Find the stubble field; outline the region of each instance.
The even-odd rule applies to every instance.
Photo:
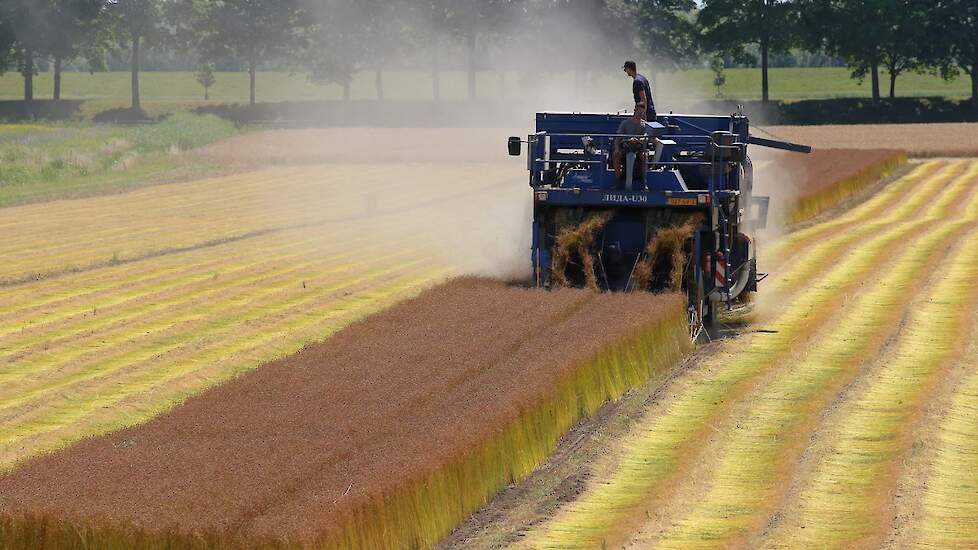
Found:
[[[971,548],[978,535],[978,494],[974,490],[973,458],[978,450],[972,440],[978,371],[973,360],[978,282],[978,162],[938,161],[921,164],[859,206],[831,220],[791,233],[769,248],[762,261],[774,274],[759,297],[754,328],[725,344],[668,385],[625,437],[598,461],[582,494],[512,542],[529,548],[799,548]]]
[[[3,209],[0,277],[0,470],[0,541],[29,548],[40,524],[49,548],[109,541],[121,548],[164,541],[177,547],[324,542],[355,547],[430,546],[501,487],[531,472],[573,422],[644,378],[585,378],[566,388],[559,415],[544,396],[571,372],[610,372],[658,353],[649,343],[632,359],[596,352],[615,342],[616,327],[651,322],[618,297],[592,301],[586,293],[559,294],[541,302],[539,294],[485,282],[454,283],[376,316],[366,317],[461,272],[519,278],[525,269],[527,188],[521,159],[504,161],[498,132],[357,130],[246,135],[201,151],[209,160],[254,163],[255,170],[240,175],[144,189],[124,194]],[[933,160],[898,171],[900,152],[821,152],[814,167],[768,159],[757,163],[763,189],[781,185],[785,206],[828,193],[808,219],[871,190],[858,207],[794,231],[761,249],[762,270],[773,273],[758,296],[752,327],[670,378],[623,439],[591,464],[584,489],[531,524],[506,526],[515,538],[473,535],[461,546],[596,547],[969,547],[978,519],[972,463],[978,365],[973,362],[978,280],[978,163],[966,160]],[[494,449],[496,461],[466,463],[464,482],[434,456],[473,457],[473,447]],[[287,356],[210,392],[143,424],[202,390]],[[420,390],[390,403],[384,396],[416,384]],[[442,385],[467,368],[478,374],[457,385]],[[38,457],[84,438],[142,424]],[[655,311],[656,297],[641,297],[638,310]],[[884,187],[873,187],[873,178],[898,174]],[[448,379],[423,375],[439,363]],[[481,367],[480,349],[499,357]],[[537,382],[525,366],[545,365]],[[351,373],[347,379],[331,379],[328,369]],[[404,497],[419,478],[426,489]],[[341,425],[350,433],[320,439]],[[220,450],[234,466],[210,459]],[[575,329],[602,337],[582,340]],[[410,476],[388,475],[401,466]],[[267,492],[249,489],[259,479]]]

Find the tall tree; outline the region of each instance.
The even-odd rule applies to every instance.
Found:
[[[360,0],[357,4],[356,13],[351,13],[352,22],[359,31],[358,47],[362,52],[363,62],[373,69],[375,92],[378,99],[384,99],[384,91],[383,70],[397,50],[406,29],[400,14],[404,7],[404,2],[385,0]]]
[[[676,68],[689,66],[693,62],[699,60],[697,55],[699,46],[695,19],[693,14],[697,4],[692,0],[617,0],[608,4],[612,6],[617,5],[621,13],[622,22],[634,21],[635,35],[632,39],[637,42],[656,64]],[[633,25],[622,25],[621,28],[627,29]]]
[[[705,5],[699,14],[698,21],[703,29],[703,40],[707,49],[731,55],[741,60],[753,58],[744,47],[754,43],[759,48],[762,79],[762,102],[769,102],[769,58],[772,52],[783,52],[795,44],[798,38],[799,27],[790,2],[783,0],[706,0]]]
[[[604,64],[614,55],[618,65],[622,61],[621,56],[632,57],[632,34],[630,30],[638,27],[637,22],[623,20],[624,9],[620,6],[613,8],[604,0],[540,0],[531,4],[529,14],[532,20],[533,34],[539,37],[533,47],[548,60],[543,70],[572,70],[574,74],[573,95],[578,99],[589,75],[596,69],[605,71],[609,68]]]
[[[110,0],[109,8],[114,19],[117,35],[120,41],[129,47],[130,53],[131,109],[137,111],[141,110],[140,84],[139,80],[141,53],[144,43],[159,40],[160,35],[164,32],[163,22],[163,0]]]
[[[372,28],[369,32],[364,28],[371,24],[371,19],[362,5],[353,0],[306,0],[304,11],[305,24],[301,38],[297,43],[305,64],[310,70],[309,80],[316,83],[335,83],[342,87],[344,100],[350,100],[353,75],[363,61],[375,53],[376,45],[369,42],[377,36]]]
[[[488,49],[485,45],[490,37],[505,34],[502,30],[515,24],[518,17],[524,13],[526,0],[461,0],[455,2],[449,16],[449,26],[465,43],[468,99],[476,99],[476,79],[477,71],[486,64],[485,53]]]
[[[932,39],[930,43],[937,48],[935,57],[942,73],[945,78],[953,78],[959,70],[964,71],[971,78],[971,99],[976,109],[978,109],[978,3],[973,0],[937,0],[934,10],[936,16],[930,19],[928,34]]]
[[[427,25],[425,29],[429,35],[431,52],[431,70],[433,99],[439,102],[441,93],[440,79],[441,63],[441,45],[445,31],[451,18],[452,11],[449,6],[449,0],[427,0],[423,3],[427,9]]]
[[[47,43],[47,49],[52,59],[53,69],[53,99],[58,101],[61,97],[62,70],[64,64],[79,56],[87,56],[93,65],[92,59],[103,53],[108,42],[106,10],[106,0],[50,0],[51,27],[57,32],[52,32]]]
[[[249,76],[249,100],[251,105],[256,104],[256,78],[259,64],[276,55],[289,51],[297,43],[303,23],[303,14],[300,10],[298,0],[215,0],[210,6],[207,18],[209,29],[207,49],[215,53],[222,50],[246,63]]]
[[[13,22],[8,17],[6,10],[0,8],[0,75],[5,73],[16,58],[14,49],[15,37],[13,30]]]
[[[878,102],[881,96],[880,73],[883,68],[889,73],[889,97],[895,97],[897,77],[906,72],[921,69],[926,62],[927,41],[934,38],[926,36],[927,20],[932,14],[933,3],[929,0],[803,0],[799,6],[804,28],[807,29],[807,44],[813,49],[823,47],[828,51],[845,59],[855,78],[863,79],[868,75],[871,80],[873,102]]]
[[[52,15],[53,7],[50,0],[5,0],[0,5],[0,17],[6,21],[12,41],[13,53],[16,59],[18,69],[24,80],[24,101],[29,104],[34,101],[34,77],[37,71],[37,59],[46,52],[47,42],[52,33]]]

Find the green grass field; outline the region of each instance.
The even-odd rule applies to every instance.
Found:
[[[771,70],[771,98],[785,101],[846,97],[869,97],[869,83],[860,84],[850,78],[846,68],[787,68]],[[574,74],[539,74],[507,73],[502,79],[499,72],[479,72],[477,80],[477,94],[482,99],[525,98],[552,93],[574,94]],[[103,109],[127,105],[129,95],[129,74],[124,72],[94,73],[71,72],[64,75],[63,94],[64,99],[84,99]],[[334,84],[319,85],[310,83],[305,73],[266,72],[258,75],[258,100],[266,101],[342,99],[342,88]],[[141,91],[144,102],[151,104],[203,104],[203,91],[190,72],[148,72],[141,75]],[[668,102],[673,98],[714,98],[716,93],[712,85],[713,75],[708,69],[655,74],[657,99]],[[970,94],[969,82],[962,77],[949,83],[933,75],[906,74],[897,80],[897,96],[941,96],[963,98]],[[431,76],[425,72],[383,72],[386,98],[393,100],[428,100],[432,98]],[[755,69],[728,69],[723,97],[748,101],[760,99],[760,71]],[[210,95],[211,103],[248,102],[247,73],[218,73]],[[582,95],[596,99],[619,96],[628,82],[613,67],[605,74],[584,82]],[[442,99],[464,99],[467,95],[466,73],[462,72],[445,72],[440,74]],[[376,99],[373,71],[355,75],[351,89],[353,99]],[[13,71],[0,77],[0,99],[21,99],[23,91],[22,78]],[[36,79],[36,97],[42,99],[51,97],[52,78],[50,73],[41,73]]]
[[[237,132],[233,124],[214,115],[201,116],[181,112],[159,123],[128,127],[82,124],[36,124],[0,125],[0,207],[31,202],[107,193],[172,180],[178,180],[210,174],[220,168],[198,157],[185,156],[182,152],[231,136]]]

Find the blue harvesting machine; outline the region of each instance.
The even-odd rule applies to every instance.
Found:
[[[528,145],[527,165],[533,201],[532,248],[533,277],[535,286],[588,286],[611,291],[682,291],[688,296],[690,326],[694,334],[714,319],[720,307],[728,307],[755,290],[764,276],[756,268],[755,232],[766,225],[769,198],[752,194],[753,176],[748,144],[806,153],[811,147],[750,136],[748,119],[742,112],[728,116],[667,114],[644,124],[645,135],[617,135],[617,130],[627,115],[541,112],[536,115],[536,132],[525,139],[509,137],[509,155],[520,156],[523,143]]]

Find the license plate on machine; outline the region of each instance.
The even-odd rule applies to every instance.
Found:
[[[667,205],[678,206],[695,206],[699,203],[696,198],[668,198]]]

